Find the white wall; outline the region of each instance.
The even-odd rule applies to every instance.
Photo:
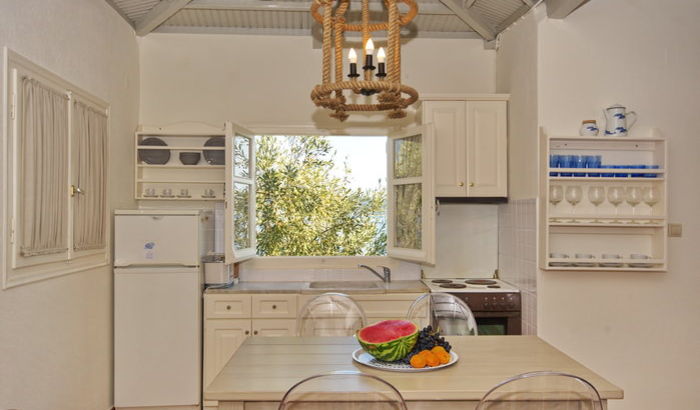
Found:
[[[0,409],[14,408],[24,410],[65,409],[106,410],[112,406],[112,268],[105,267],[0,291]],[[86,0],[5,0],[0,5],[0,46],[6,46],[111,104],[110,152],[111,204],[115,207],[132,205],[132,167],[123,165],[131,162],[133,133],[138,119],[138,52],[133,30],[104,1]]]
[[[619,102],[640,113],[639,123],[631,130],[634,135],[646,135],[650,127],[659,127],[669,139],[670,157],[670,221],[683,223],[683,238],[669,238],[669,269],[668,273],[541,272],[538,279],[538,331],[539,335],[624,389],[626,399],[609,403],[612,410],[635,409],[697,408],[700,398],[697,376],[700,369],[698,313],[700,309],[697,243],[700,239],[700,219],[696,211],[700,198],[698,186],[700,141],[696,131],[697,98],[700,93],[700,49],[697,44],[700,33],[696,20],[700,12],[700,3],[686,0],[609,0],[590,2],[562,21],[537,19],[537,90],[539,123],[551,134],[576,134],[582,119],[596,119],[604,125],[601,108]],[[498,71],[518,75],[524,71],[520,62],[533,60],[530,55],[511,60]],[[532,51],[532,44],[521,38],[505,36],[504,48],[526,46]],[[534,195],[535,180],[522,180],[514,190]],[[534,160],[532,152],[525,150],[518,161]],[[533,133],[529,142],[534,147],[538,140]],[[514,90],[525,86],[514,83]]]
[[[320,129],[334,129],[341,123],[328,117],[328,111],[316,108],[310,98],[312,87],[321,82],[321,50],[312,48],[311,37],[293,36],[288,37],[272,36],[152,34],[140,40],[141,70],[141,93],[140,120],[143,124],[158,125],[188,120],[220,124],[227,119],[249,126],[259,125],[310,126]],[[403,82],[415,88],[420,93],[495,92],[495,52],[484,49],[482,41],[471,39],[412,39],[402,49]],[[383,114],[369,118],[361,113],[351,116],[341,127],[360,128],[382,126]]]

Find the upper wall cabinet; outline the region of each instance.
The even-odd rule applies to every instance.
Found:
[[[496,198],[507,197],[507,102],[510,96],[506,94],[472,95],[422,95],[422,124],[432,123],[435,131],[435,197],[469,197],[482,198],[489,197]]]

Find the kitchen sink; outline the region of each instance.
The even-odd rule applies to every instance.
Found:
[[[345,292],[352,291],[366,293],[383,293],[385,289],[384,283],[377,281],[315,281],[309,283],[308,288],[310,290],[332,291]]]

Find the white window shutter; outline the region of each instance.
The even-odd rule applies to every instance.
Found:
[[[435,226],[436,220],[434,190],[434,136],[432,123],[390,134],[387,143],[387,158],[388,162],[387,173],[387,256],[432,265],[435,265]]]

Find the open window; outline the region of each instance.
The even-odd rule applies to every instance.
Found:
[[[255,158],[255,138],[252,132],[238,125],[227,121],[226,128],[225,194],[225,221],[226,225],[225,252],[226,263],[237,263],[253,257],[256,253],[256,196],[255,177],[256,173]]]
[[[387,186],[388,202],[388,219],[387,254],[391,257],[435,265],[435,218],[433,149],[434,145],[431,123],[422,126],[391,134],[387,140],[388,180]]]

